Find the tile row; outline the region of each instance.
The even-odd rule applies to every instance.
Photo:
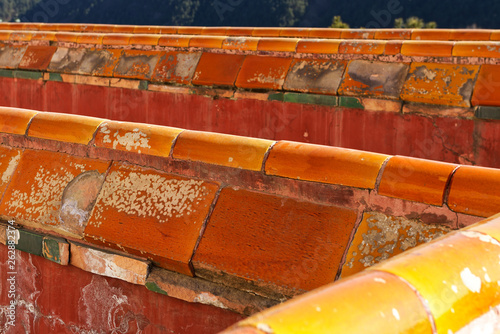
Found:
[[[368,39],[391,40],[430,40],[457,41],[461,40],[480,41],[500,41],[500,31],[490,29],[345,29],[323,28],[289,28],[267,27],[262,28],[256,27],[217,27],[173,26],[146,26],[91,24],[54,24],[32,23],[0,23],[0,30],[19,31],[46,31],[92,33],[154,34],[180,34],[216,36],[277,37],[314,38],[337,39]]]
[[[277,142],[269,140],[143,124],[112,121],[92,117],[0,107],[0,132],[5,133],[116,150],[202,163],[259,172],[272,176],[365,189],[376,189],[381,195],[439,206],[446,204],[454,211],[477,216],[487,217],[500,211],[500,195],[498,191],[500,170],[474,166],[466,166],[408,157],[394,156],[335,147],[284,141]],[[377,184],[377,178],[382,171],[382,177]]]
[[[119,47],[117,46],[150,47],[162,47],[220,49],[248,51],[290,52],[314,54],[329,54],[400,55],[418,57],[469,57],[500,58],[500,41],[478,40],[459,40],[455,41],[439,40],[363,39],[355,36],[351,39],[340,37],[336,39],[314,38],[295,38],[262,36],[258,37],[197,35],[134,34],[112,33],[84,33],[43,31],[39,32],[0,30],[0,41],[11,42],[28,42],[45,41],[63,43],[72,43],[85,45]]]
[[[23,70],[17,74],[23,77],[37,79],[42,76],[41,72],[48,72],[47,76],[65,74],[90,76],[86,82],[109,79],[143,80],[147,84],[173,84],[274,91],[284,90],[289,92],[374,98],[460,107],[483,106],[500,106],[500,86],[496,83],[500,78],[500,65],[465,65],[421,62],[404,63],[361,60],[335,60],[254,55],[243,55],[194,51],[159,51],[70,48],[50,46],[24,46],[0,45],[0,70]],[[140,88],[142,83],[138,82],[128,88]]]
[[[500,255],[500,216],[497,216],[474,225],[464,230],[450,234],[435,241],[408,251],[397,257],[375,266],[362,273],[323,287],[305,296],[296,298],[245,320],[222,333],[228,334],[259,333],[324,333],[341,332],[364,333],[474,333],[484,332],[486,328],[495,328],[497,321],[497,313],[500,308],[500,270],[498,266],[498,259]]]

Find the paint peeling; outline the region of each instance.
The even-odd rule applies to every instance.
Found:
[[[489,235],[478,232],[472,231],[461,231],[460,233],[465,236],[471,238],[476,238],[483,242],[490,243],[497,246],[500,246],[500,242],[495,239]]]

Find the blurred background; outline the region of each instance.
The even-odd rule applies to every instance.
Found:
[[[112,0],[0,0],[0,21],[7,22],[95,23],[147,25],[220,26],[278,26],[301,27],[380,28],[406,27],[411,28],[500,28],[499,14],[500,10],[500,0],[447,0],[433,1],[365,0],[345,1],[325,0],[153,0],[134,1]]]

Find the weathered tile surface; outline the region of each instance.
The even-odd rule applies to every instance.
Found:
[[[398,99],[408,71],[408,65],[403,63],[387,63],[362,60],[354,60],[349,63],[341,85],[339,89],[339,95],[357,95],[383,97],[393,99]]]
[[[79,48],[67,48],[59,47],[53,56],[48,69],[53,72],[64,73],[78,73],[79,68],[83,58],[87,52],[87,49]]]
[[[68,265],[69,263],[70,252],[69,248],[69,244],[66,240],[54,237],[47,236],[43,238],[43,244],[42,255],[47,259],[56,263],[63,265]]]
[[[202,54],[201,52],[186,52],[172,51],[170,52],[162,53],[158,63],[155,69],[152,77],[152,81],[159,82],[173,82],[181,84],[189,84],[195,72],[198,63]]]
[[[20,46],[0,45],[0,68],[14,69],[18,68],[19,65],[24,55],[27,48],[26,46]]]
[[[85,231],[86,239],[94,243],[101,244],[149,258],[162,267],[185,274],[191,275],[189,263],[203,223],[206,218],[218,187],[216,184],[193,179],[188,179],[149,169],[118,163],[114,163],[110,170]]]
[[[223,54],[209,53],[205,52],[202,55],[196,68],[196,72],[194,74],[192,82],[193,84],[209,86],[215,85],[220,86],[234,86],[235,81],[244,60],[245,56],[241,55]]]
[[[21,158],[22,152],[21,150],[15,149],[8,147],[4,146],[0,146],[0,199],[12,177],[18,165]]]
[[[428,242],[449,232],[450,228],[441,225],[433,224],[425,224],[418,219],[409,219],[402,217],[389,216],[378,212],[364,212],[362,221],[359,226],[347,252],[346,260],[342,270],[342,277],[350,276],[378,263],[397,255],[420,244]]]
[[[127,257],[109,253],[94,249],[81,245],[71,243],[70,247],[71,255],[70,264],[83,270],[96,274],[119,279],[135,284],[145,285],[149,267],[149,263],[145,261],[142,261]]]
[[[346,61],[341,61],[302,59],[297,59],[292,62],[283,87],[286,90],[302,92],[326,94],[336,95],[339,86],[342,79],[342,75],[346,65]]]
[[[114,77],[120,77],[136,79],[149,79],[153,74],[153,72],[158,62],[160,53],[156,51],[130,50],[125,50],[122,54],[118,63],[114,71]]]
[[[401,100],[424,103],[451,105],[465,107],[470,107],[470,101],[479,69],[479,65],[461,65],[445,64],[423,63],[412,63],[408,75],[401,92]]]
[[[124,122],[114,122],[111,121],[101,124],[96,134],[94,142],[96,146],[110,148],[125,151],[166,157],[169,156],[175,138],[183,131],[182,129],[143,124]]]
[[[109,166],[109,162],[105,162],[83,158],[74,157],[69,155],[56,152],[25,150],[20,160],[17,168],[6,191],[0,206],[0,214],[10,217],[15,217],[22,220],[24,224],[38,228],[53,227],[60,231],[65,231],[77,236],[82,234],[84,228],[104,178],[103,174]]]

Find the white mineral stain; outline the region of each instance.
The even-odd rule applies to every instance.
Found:
[[[500,242],[488,235],[482,233],[471,231],[464,231],[460,233],[467,237],[471,238],[475,238],[480,240],[480,241],[493,244],[497,246],[500,246]]]
[[[374,279],[375,282],[384,283],[385,285],[386,281],[384,279],[380,278],[374,278]]]
[[[453,285],[452,284],[451,289],[456,293],[458,293],[458,289],[457,286]]]
[[[213,295],[209,293],[204,292],[199,294],[194,298],[194,302],[200,303],[202,304],[214,306],[220,308],[226,309],[228,308]]]
[[[3,184],[6,184],[10,179],[16,168],[21,157],[21,153],[19,151],[18,155],[12,158],[11,159],[4,173],[3,174],[1,179]]]
[[[123,146],[127,151],[131,151],[132,149],[136,150],[139,148],[152,148],[149,144],[149,140],[148,136],[137,128],[131,132],[127,132],[121,137],[118,132],[115,132],[113,136],[116,138],[113,141],[113,149],[116,149],[118,145]]]
[[[109,207],[113,208],[119,212],[132,216],[145,217],[156,217],[159,223],[163,223],[167,222],[168,218],[179,218],[195,212],[195,208],[208,193],[207,188],[202,184],[205,182],[191,179],[187,180],[170,178],[156,174],[148,174],[140,172],[136,169],[131,169],[130,173],[119,171],[114,171],[109,174],[104,185],[99,199],[99,203],[96,207],[91,224],[99,227],[106,218],[103,214],[103,210]]]
[[[479,293],[481,289],[481,279],[473,274],[469,268],[465,268],[460,274],[462,280],[465,286],[472,292]]]

